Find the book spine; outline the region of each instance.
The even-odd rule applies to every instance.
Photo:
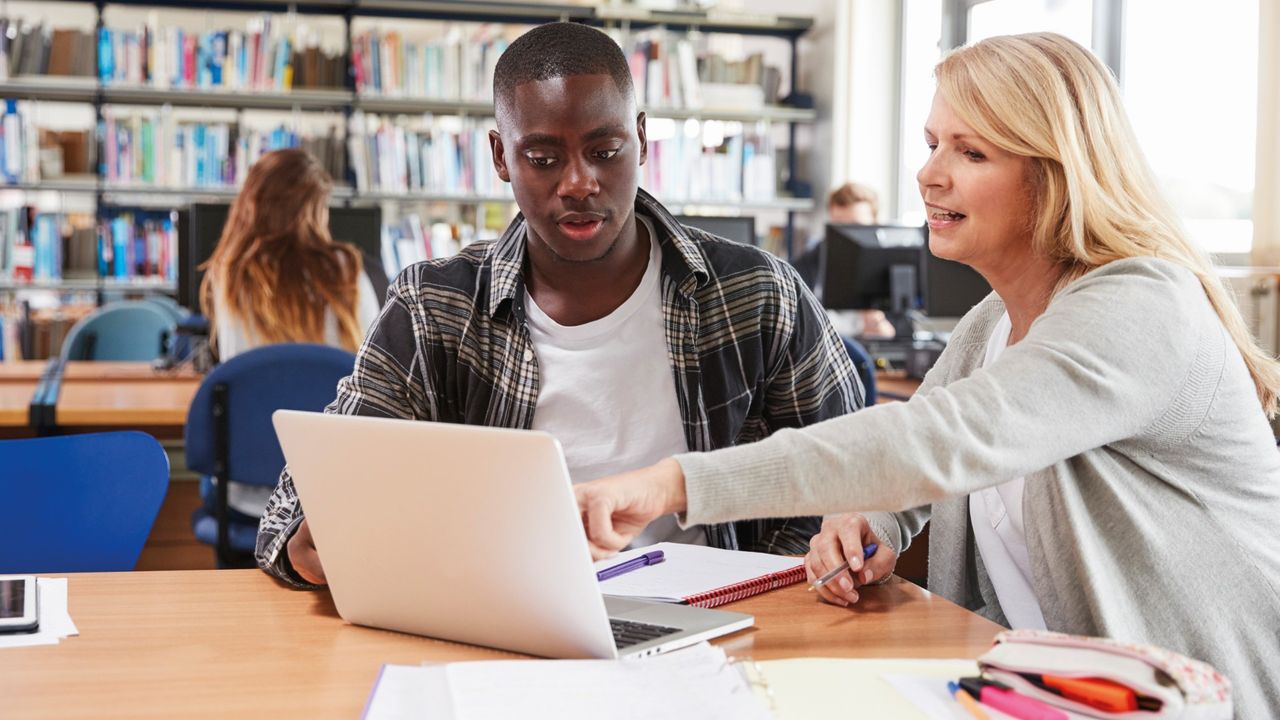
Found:
[[[684,604],[697,607],[712,608],[803,581],[805,577],[805,569],[802,564],[791,569],[770,574],[739,583],[719,588],[685,598]]]

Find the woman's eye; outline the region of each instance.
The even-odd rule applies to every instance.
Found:
[[[972,160],[978,161],[980,160],[984,160],[985,156],[981,153],[977,151],[973,150],[964,151],[965,156]]]

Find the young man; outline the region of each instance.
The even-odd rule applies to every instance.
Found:
[[[780,428],[806,425],[855,410],[862,404],[862,389],[839,339],[792,269],[766,253],[680,226],[658,202],[638,188],[639,168],[646,156],[644,114],[637,113],[629,68],[619,48],[607,35],[585,26],[559,22],[533,29],[510,45],[494,71],[497,131],[490,134],[494,168],[511,185],[521,213],[497,242],[472,244],[456,256],[408,267],[391,286],[386,304],[328,412],[546,430],[561,440],[573,481],[580,482],[645,465],[676,452],[707,450],[758,440]],[[295,585],[321,584],[325,578],[286,470],[260,524],[256,555],[262,568]],[[684,529],[669,516],[649,525],[638,544],[668,540],[800,555],[819,528],[818,518],[779,519]],[[424,458],[423,482],[466,482],[465,478],[432,478]]]

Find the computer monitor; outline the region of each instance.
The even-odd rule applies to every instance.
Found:
[[[936,257],[928,248],[927,243],[923,256],[924,294],[924,313],[931,317],[961,317],[987,296],[992,289],[983,276],[972,268],[964,264]]]
[[[822,249],[820,273],[823,305],[829,309],[844,310],[881,310],[893,315],[902,316],[921,305],[919,276],[922,248],[925,244],[925,228],[914,226],[827,224]]]
[[[674,215],[675,219],[682,224],[697,228],[711,234],[745,244],[755,246],[759,245],[755,232],[755,221],[753,216],[702,216]]]
[[[212,254],[220,238],[229,213],[230,205],[221,203],[194,203],[179,212],[178,229],[178,300],[194,312],[204,314],[200,306],[199,288],[204,274],[199,268]],[[388,284],[381,260],[381,210],[376,207],[332,207],[329,213],[329,228],[333,239],[354,245],[361,251],[366,272],[373,284],[376,297],[382,302]]]

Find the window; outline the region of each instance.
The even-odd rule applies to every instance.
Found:
[[[944,49],[1001,34],[1051,30],[1070,37],[1106,59],[1115,58],[1127,110],[1143,150],[1165,194],[1180,215],[1193,240],[1215,255],[1249,253],[1252,245],[1257,126],[1259,0],[1220,0],[1211,4],[1193,0],[906,0],[908,17],[918,5],[946,9],[937,20]],[[903,146],[900,156],[899,215],[911,223],[924,217],[913,179],[919,164],[920,97],[933,95],[933,78],[912,65],[929,54],[918,25],[908,20],[903,37]],[[1098,47],[1093,38],[1111,47]]]
[[[1259,1],[1255,0],[1222,0],[1209,4],[1185,0],[1127,0],[1122,44],[1124,75],[1121,79],[1126,106],[1142,148],[1170,201],[1182,216],[1190,235],[1204,248],[1214,253],[1249,253],[1252,243],[1257,121]]]

